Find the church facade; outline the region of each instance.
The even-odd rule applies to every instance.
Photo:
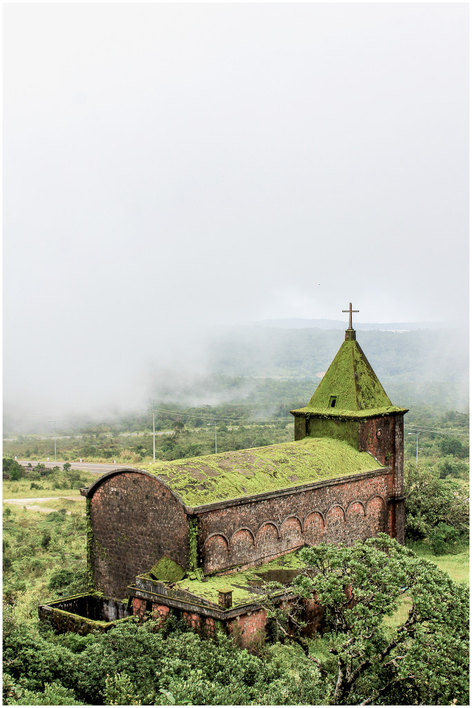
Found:
[[[290,577],[296,573],[296,549],[324,542],[349,545],[384,531],[402,543],[404,539],[403,459],[403,417],[407,410],[393,406],[359,345],[351,321],[345,340],[306,407],[291,411],[294,418],[294,442],[154,464],[145,469],[121,468],[104,475],[85,491],[88,520],[88,567],[93,588],[115,603],[107,618],[116,619],[116,598],[128,597],[126,613],[164,617],[170,612],[177,612],[195,627],[210,633],[220,622],[230,631],[237,630],[242,644],[247,645],[265,631],[266,613],[257,605],[257,589],[264,579]],[[306,610],[313,630],[319,625],[319,609],[312,603]],[[281,592],[281,602],[291,600]]]

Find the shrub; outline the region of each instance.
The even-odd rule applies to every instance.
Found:
[[[451,551],[460,538],[458,531],[453,527],[447,524],[440,522],[430,533],[429,539],[432,550],[435,555],[440,555],[445,554]]]
[[[139,705],[142,703],[134,697],[136,692],[129,676],[125,673],[118,674],[111,676],[107,675],[105,683],[104,700],[104,705]]]
[[[51,533],[48,531],[43,531],[42,537],[41,540],[41,544],[42,548],[47,549],[50,543],[51,539]]]
[[[25,475],[25,471],[23,467],[15,460],[11,458],[3,458],[3,476],[5,479],[9,479],[13,481],[17,481]]]
[[[85,591],[87,587],[87,575],[85,567],[86,566],[72,570],[63,569],[55,571],[51,576],[48,585],[48,589],[62,595],[73,595]]]

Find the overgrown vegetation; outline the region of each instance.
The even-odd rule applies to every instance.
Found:
[[[406,537],[411,541],[422,541],[427,544],[435,554],[441,554],[458,550],[468,542],[469,524],[469,517],[468,486],[455,479],[448,478],[444,479],[433,469],[423,464],[416,466],[411,460],[405,467],[405,477]]]
[[[3,463],[4,497],[8,498],[8,494],[12,498],[20,496],[27,497],[56,496],[70,490],[77,493],[80,488],[88,485],[93,477],[88,472],[71,468],[69,463],[51,468],[43,464],[22,466],[14,460],[3,457]]]
[[[78,509],[68,513],[64,507],[49,513],[31,512],[8,504],[4,508],[3,551],[3,578],[4,606],[18,622],[31,629],[36,626],[37,604],[49,599],[86,590],[86,563],[84,503],[82,499]]]
[[[4,620],[4,700],[6,704],[105,704],[116,705],[157,704],[388,704],[466,704],[468,700],[467,591],[430,564],[384,535],[349,549],[323,545],[299,553],[307,568],[294,582],[294,589],[303,597],[315,591],[326,610],[326,630],[321,638],[300,643],[265,645],[258,657],[238,648],[231,639],[219,634],[215,640],[201,639],[172,617],[162,628],[150,620],[141,626],[131,621],[104,634],[93,634],[82,637],[72,633],[56,635],[23,622],[7,604]],[[412,603],[405,621],[393,627],[383,620],[393,613],[407,593]]]
[[[307,559],[313,569],[322,563],[328,569],[316,592],[330,592],[332,620],[328,634],[302,647],[289,641],[265,646],[259,657],[237,649],[230,640],[220,635],[216,642],[199,638],[173,619],[161,630],[155,625],[119,627],[104,635],[56,635],[38,630],[37,603],[87,590],[85,501],[77,491],[96,477],[61,464],[54,471],[41,467],[22,468],[11,458],[4,463],[4,498],[59,497],[46,503],[54,512],[40,513],[9,504],[4,506],[4,699],[7,704],[30,705],[184,703],[332,704],[341,668],[342,680],[335,699],[340,703],[467,703],[466,664],[464,658],[465,592],[434,567],[409,554],[398,557],[396,569],[384,571],[386,558],[349,555],[353,549],[332,550],[333,555]],[[458,579],[468,579],[467,531],[468,527],[468,423],[466,414],[423,408],[410,411],[406,420],[405,452],[406,531],[408,545]],[[162,424],[171,432],[158,437],[158,456],[169,460],[194,450],[197,443],[206,454],[214,451],[214,427],[186,416],[183,408],[177,407]],[[249,447],[293,439],[293,425],[245,423],[234,425],[222,421],[217,428],[219,450]],[[89,432],[99,458],[108,459],[106,449],[113,437],[138,445],[146,438],[146,450],[129,452],[140,460],[150,453],[152,442],[149,432],[121,436],[113,431]],[[353,579],[366,590],[354,615],[341,588]],[[401,640],[396,651],[378,658],[395,636]],[[414,632],[398,629],[408,621],[414,602]],[[369,592],[375,584],[376,605],[369,605]],[[361,655],[370,663],[356,674]],[[416,467],[416,430],[419,434],[419,461]],[[365,637],[366,627],[374,629],[372,637]],[[356,639],[346,646],[348,634]]]
[[[314,592],[325,611],[325,626],[323,641],[327,655],[326,659],[312,658],[328,681],[328,704],[468,704],[468,592],[465,586],[457,585],[433,564],[418,558],[414,553],[383,534],[362,543],[358,542],[351,548],[339,548],[326,544],[302,549],[299,554],[308,568],[294,580],[294,586],[303,597],[310,598]],[[410,608],[405,619],[394,627],[385,625],[385,619],[397,611],[404,596],[409,598]]]

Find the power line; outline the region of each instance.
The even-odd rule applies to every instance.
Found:
[[[467,431],[453,431],[447,432],[431,429],[419,427],[411,428],[412,433],[417,430],[421,432],[431,433],[448,437],[453,437],[457,435],[468,435]]]
[[[194,413],[189,413],[185,411],[178,411],[161,408],[152,408],[156,412],[168,415],[185,417],[204,420],[202,421],[212,421],[217,420],[245,424],[280,422],[284,422],[284,418],[259,420],[252,421],[245,419],[240,419],[232,417],[219,416],[207,413],[198,414]]]

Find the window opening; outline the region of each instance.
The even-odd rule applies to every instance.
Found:
[[[333,407],[334,408],[336,406],[337,396],[330,396],[329,403],[329,407]]]

